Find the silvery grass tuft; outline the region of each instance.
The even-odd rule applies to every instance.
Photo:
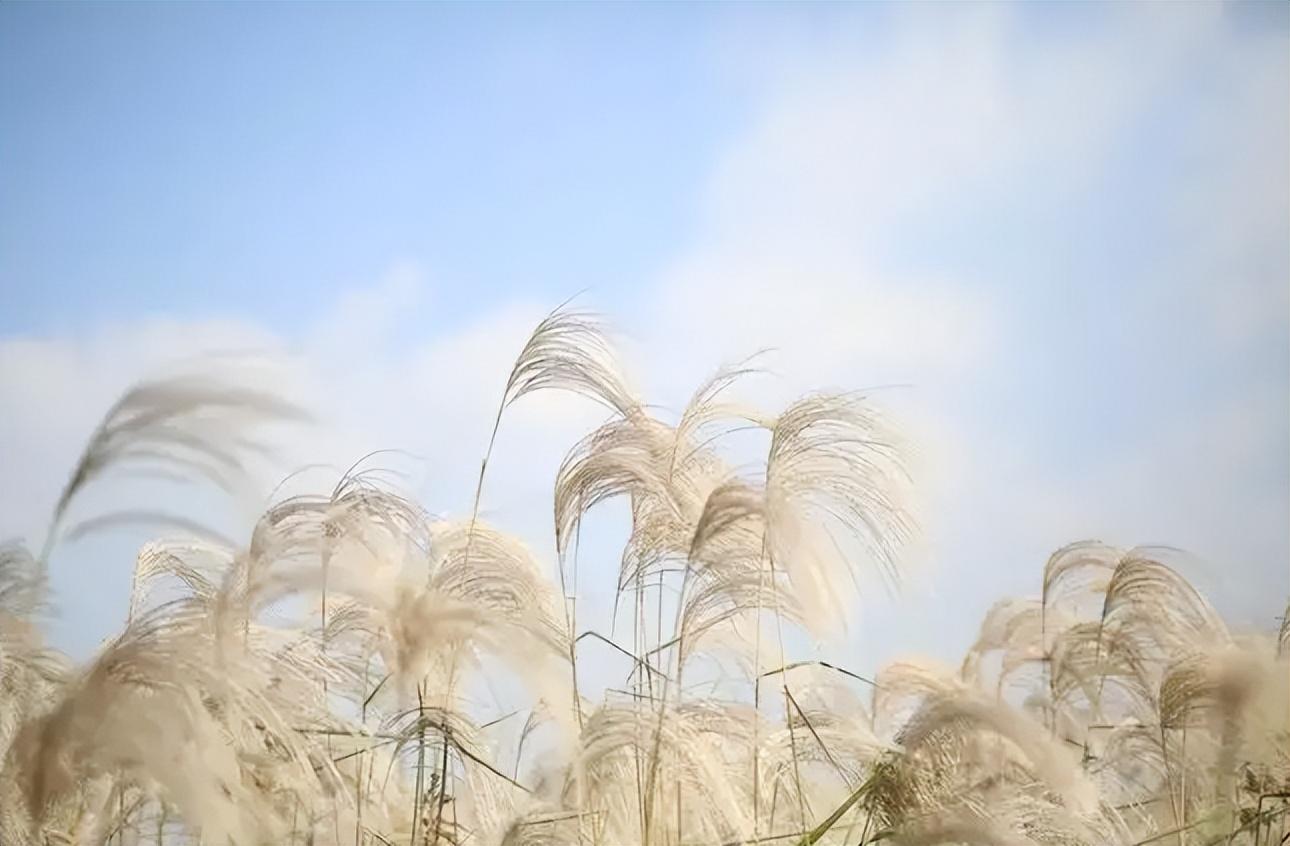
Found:
[[[150,511],[107,512],[67,526],[81,492],[123,472],[193,478],[231,487],[258,450],[257,426],[300,414],[271,395],[214,378],[173,378],[137,385],[108,412],[69,477],[38,555],[13,545],[0,549],[0,836],[3,844],[500,844],[702,846],[745,843],[922,844],[1285,844],[1290,810],[1290,623],[1267,635],[1237,634],[1168,563],[1171,551],[1079,543],[1058,550],[1038,574],[1037,597],[997,603],[959,667],[912,661],[885,666],[874,678],[793,653],[792,643],[844,626],[858,583],[874,574],[894,582],[913,524],[904,505],[908,482],[899,434],[864,393],[809,394],[775,413],[732,400],[732,388],[756,371],[754,359],[718,370],[669,420],[632,393],[596,316],[561,307],[537,326],[504,384],[467,519],[441,520],[373,473],[352,469],[331,489],[277,499],[241,541],[214,539],[198,518]],[[479,517],[490,461],[508,409],[536,391],[562,391],[601,403],[611,417],[571,447],[555,478],[551,507],[559,577],[549,581],[524,544]],[[168,530],[138,552],[124,629],[81,667],[41,643],[48,559],[62,538],[141,518]],[[614,630],[580,628],[577,611],[579,531],[596,505],[615,498],[628,504],[631,528],[617,562]],[[579,645],[595,640],[623,659],[624,681],[594,697],[578,670]],[[735,461],[727,444],[750,433],[761,438],[757,461]],[[480,692],[502,686],[516,706],[500,714]]]

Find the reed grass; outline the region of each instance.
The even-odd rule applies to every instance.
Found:
[[[194,518],[168,514],[165,535],[139,551],[123,631],[79,666],[42,643],[49,559],[79,494],[123,468],[231,484],[257,449],[256,425],[300,413],[272,396],[207,378],[141,383],[109,410],[69,477],[38,555],[12,544],[0,550],[0,836],[3,844],[441,844],[718,846],[748,843],[1244,844],[1286,844],[1290,805],[1290,623],[1265,634],[1236,633],[1168,563],[1168,551],[1079,543],[1059,549],[1037,574],[1037,598],[1004,600],[990,610],[960,667],[898,662],[869,678],[845,667],[791,654],[792,630],[818,634],[843,626],[857,587],[871,573],[894,583],[913,523],[903,504],[908,486],[898,432],[863,393],[811,394],[774,413],[729,401],[730,390],[756,370],[751,361],[717,371],[672,423],[633,394],[596,317],[561,307],[538,325],[504,384],[467,520],[442,521],[373,474],[352,470],[330,491],[275,500],[243,544],[193,536]],[[572,447],[557,473],[551,500],[559,584],[551,584],[522,543],[480,519],[480,500],[507,409],[537,391],[562,391],[600,402],[612,417]],[[616,611],[631,616],[630,642],[578,625],[578,533],[593,508],[611,498],[627,502],[632,524],[618,563]],[[578,674],[579,645],[598,642],[626,661],[627,681],[592,699]],[[760,466],[737,465],[723,449],[731,434],[751,432],[766,438]],[[502,681],[523,694],[501,715],[481,705],[480,686]],[[154,513],[98,514],[73,533]]]

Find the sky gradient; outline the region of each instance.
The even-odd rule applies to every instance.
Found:
[[[1290,16],[1288,4],[797,5],[95,4],[0,4],[0,467],[0,535],[38,542],[49,508],[97,417],[129,382],[204,350],[257,349],[279,361],[278,387],[313,406],[325,424],[294,440],[290,462],[348,463],[371,448],[398,447],[418,456],[415,492],[440,514],[465,511],[508,364],[540,314],[577,292],[621,331],[629,370],[648,398],[675,409],[714,366],[771,346],[775,375],[750,390],[770,404],[810,387],[876,387],[915,442],[920,534],[900,596],[870,595],[848,640],[866,668],[908,650],[956,659],[993,600],[1036,592],[1044,558],[1063,543],[1093,536],[1116,544],[1167,543],[1190,552],[1183,569],[1240,625],[1273,626],[1290,592]],[[549,560],[549,488],[563,450],[599,416],[575,403],[542,398],[519,408],[503,434],[483,507],[491,520],[521,533]],[[70,543],[53,560],[57,644],[83,653],[121,622],[136,536]],[[586,603],[604,605],[611,585],[587,564]]]

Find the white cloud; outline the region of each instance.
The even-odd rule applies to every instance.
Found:
[[[927,443],[920,473],[929,551],[938,567],[918,574],[919,590],[893,604],[876,603],[860,635],[867,660],[879,660],[901,643],[955,656],[989,603],[1007,591],[1033,592],[1048,552],[1092,533],[1122,544],[1173,539],[1219,562],[1240,562],[1246,579],[1210,584],[1225,607],[1252,616],[1285,599],[1286,434],[1290,415],[1282,385],[1255,380],[1215,410],[1200,384],[1184,385],[1183,412],[1155,415],[1149,405],[1102,409],[1104,415],[1135,414],[1144,439],[1128,449],[1060,430],[1032,435],[1039,452],[1009,441],[1017,411],[1080,387],[1060,384],[1065,371],[1112,383],[1156,365],[1161,386],[1185,380],[1181,368],[1218,368],[1225,340],[1239,374],[1255,373],[1285,348],[1290,180],[1286,172],[1285,39],[1238,43],[1219,6],[1117,7],[1099,27],[1073,34],[1035,31],[1013,8],[911,9],[872,51],[859,52],[856,39],[812,34],[794,51],[775,51],[777,76],[764,110],[716,169],[707,191],[702,237],[674,263],[645,322],[663,328],[646,347],[665,392],[675,393],[711,363],[769,346],[785,351],[774,360],[791,387],[908,382],[911,388],[892,397]],[[1139,245],[1122,277],[1109,286],[1104,311],[1142,309],[1141,317],[1106,331],[1141,332],[1138,339],[1116,338],[1142,361],[1120,362],[1097,347],[1100,329],[1068,316],[1059,301],[1042,317],[1022,310],[1020,297],[976,266],[952,267],[929,277],[907,253],[939,257],[941,235],[960,237],[1005,200],[1063,216],[1097,185],[1104,205],[1117,200],[1101,186],[1141,140],[1188,146],[1192,169],[1178,174],[1187,203],[1162,200],[1155,213],[1179,228],[1174,243]],[[1067,362],[1042,385],[1010,378],[1010,369],[1031,367],[1033,344],[1068,346]],[[1005,240],[982,248],[1040,274],[1050,272],[1023,224]],[[1182,141],[1161,134],[1171,108],[1204,116]],[[1190,102],[1198,73],[1218,77],[1212,101]],[[1275,464],[1270,472],[1247,459],[1252,450]],[[1251,347],[1255,330],[1280,346]],[[1051,282],[1038,275],[1025,283],[1042,292]],[[1171,363],[1159,350],[1184,343]],[[1049,321],[1048,335],[1033,331],[1039,320]],[[1060,443],[1081,451],[1062,457]]]
[[[165,510],[216,522],[216,528],[245,534],[271,491],[288,473],[311,464],[325,465],[294,484],[331,484],[342,469],[374,450],[399,449],[369,462],[404,474],[403,484],[439,513],[465,513],[470,507],[478,467],[510,364],[546,308],[516,304],[500,307],[455,330],[402,346],[389,339],[409,318],[408,304],[426,299],[429,293],[414,268],[399,267],[373,286],[344,295],[297,338],[285,338],[250,322],[146,319],[107,326],[88,335],[0,339],[0,461],[8,480],[0,489],[0,539],[19,538],[38,547],[61,487],[102,413],[135,381],[165,372],[183,372],[212,365],[206,354],[254,351],[256,368],[239,367],[234,372],[305,407],[317,417],[317,425],[293,426],[275,439],[282,449],[276,460],[258,468],[258,479],[232,507],[232,515],[214,514],[209,496],[166,489],[127,492]],[[532,506],[547,500],[562,450],[604,415],[589,404],[540,394],[511,409],[490,474],[482,512],[522,534],[541,552],[550,549],[549,509]],[[82,651],[118,626],[125,606],[133,549],[155,529],[142,528],[94,537],[60,548],[51,570],[59,617],[53,625],[57,641]],[[121,506],[92,495],[89,510]],[[114,500],[124,487],[110,484]]]
[[[1212,27],[1210,10],[1174,15],[1146,9],[1123,11],[1109,34],[1084,40],[1036,39],[1010,9],[977,7],[971,10],[932,14],[915,8],[900,16],[885,42],[862,54],[851,39],[817,36],[777,55],[777,77],[762,111],[715,169],[704,196],[706,214],[695,246],[673,262],[647,318],[663,337],[687,339],[667,369],[684,361],[729,359],[769,345],[785,352],[781,364],[797,381],[853,383],[867,379],[931,382],[1001,363],[992,359],[1002,304],[993,301],[986,281],[965,270],[929,274],[892,260],[889,242],[929,228],[926,221],[939,215],[972,216],[974,201],[986,206],[997,193],[1041,192],[1055,197],[1076,190],[1098,170],[1135,110]],[[925,250],[935,256],[939,245],[930,239]],[[681,364],[679,369],[692,379],[695,368]]]
[[[273,335],[248,324],[229,320],[182,321],[163,318],[146,318],[133,322],[102,327],[82,337],[0,337],[0,408],[0,466],[4,466],[8,481],[0,489],[0,538],[19,537],[35,538],[44,528],[48,513],[76,459],[105,410],[135,381],[201,353],[271,350],[281,345]]]

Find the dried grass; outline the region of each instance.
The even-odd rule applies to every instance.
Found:
[[[1080,543],[1058,550],[1043,569],[1038,598],[1001,601],[958,668],[911,662],[886,667],[873,681],[837,666],[787,655],[785,628],[819,633],[843,626],[867,571],[893,582],[912,522],[902,504],[907,482],[894,429],[862,394],[810,395],[774,415],[727,400],[750,362],[717,371],[672,424],[636,399],[617,370],[608,338],[592,316],[561,308],[540,323],[507,379],[468,521],[444,522],[366,473],[348,473],[332,491],[273,502],[243,545],[175,534],[139,551],[124,631],[80,668],[41,644],[46,564],[79,491],[123,468],[230,484],[257,448],[256,425],[299,413],[270,396],[217,381],[177,378],[137,386],[110,410],[81,457],[53,513],[49,542],[37,557],[11,545],[0,551],[0,843],[39,844],[578,844],[688,846],[745,843],[1284,844],[1290,800],[1290,623],[1265,636],[1233,636],[1215,610],[1168,565],[1164,551]],[[556,389],[594,398],[613,416],[571,449],[554,481],[553,512],[561,584],[549,585],[523,544],[478,519],[489,458],[506,409],[535,391]],[[593,505],[616,497],[630,504],[631,526],[617,573],[618,605],[633,618],[630,645],[577,625],[576,536]],[[629,657],[627,684],[595,701],[578,694],[577,643],[596,638]],[[722,452],[729,433],[760,429],[768,441],[762,466],[737,468]],[[480,705],[479,687],[496,682],[521,690],[522,707],[498,716]],[[700,695],[693,677],[714,664],[735,675],[728,696]],[[98,514],[82,524],[87,532],[119,516]]]

